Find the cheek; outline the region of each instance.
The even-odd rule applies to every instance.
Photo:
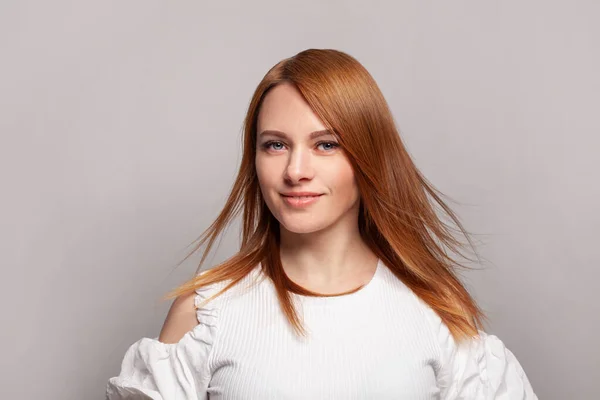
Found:
[[[255,168],[260,187],[263,191],[268,189],[276,184],[277,176],[276,168],[272,165],[260,157],[255,158]]]
[[[337,166],[332,172],[330,176],[332,177],[331,184],[333,190],[340,192],[342,192],[347,195],[357,191],[357,187],[354,172],[350,164],[346,160]]]
[[[263,159],[261,157],[257,156],[255,159],[255,170],[260,183],[261,182],[265,179],[265,170],[266,170]]]

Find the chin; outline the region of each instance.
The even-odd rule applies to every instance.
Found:
[[[315,221],[306,221],[306,217],[304,217],[304,221],[298,219],[291,221],[283,219],[279,221],[282,228],[292,233],[299,234],[307,234],[317,232],[326,228],[329,225],[323,221],[319,223]]]

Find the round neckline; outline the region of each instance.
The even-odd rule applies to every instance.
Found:
[[[304,304],[309,304],[320,305],[337,303],[359,299],[363,297],[371,291],[376,284],[382,272],[383,267],[381,259],[378,258],[375,270],[370,280],[362,287],[358,290],[354,292],[346,294],[322,296],[309,296],[290,292],[291,298]]]

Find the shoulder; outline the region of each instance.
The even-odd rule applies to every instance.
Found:
[[[201,323],[206,322],[202,316],[202,310],[197,307],[201,301],[217,293],[220,288],[224,285],[220,282],[198,288],[186,294],[178,296],[172,303],[169,310],[162,327],[158,340],[163,343],[169,344],[178,343],[183,337],[187,333],[193,330]],[[203,275],[208,270],[204,270],[198,274]]]
[[[197,288],[193,291],[187,294],[177,297],[173,302],[166,317],[159,336],[159,341],[165,343],[176,343],[180,341],[185,334],[193,330],[200,324],[212,326],[216,325],[218,316],[223,308],[231,308],[233,300],[242,298],[246,294],[253,291],[248,289],[256,287],[253,283],[256,283],[256,278],[259,277],[258,268],[256,268],[247,276],[239,282],[226,290],[224,293],[218,294],[229,285],[230,281],[221,281]],[[199,273],[202,274],[206,272],[206,270]]]
[[[198,325],[199,322],[197,318],[195,306],[195,300],[197,293],[194,291],[178,297],[172,303],[161,330],[158,340],[164,343],[176,343],[180,341],[184,335]]]
[[[401,279],[394,275],[390,270],[386,269],[383,280],[386,284],[386,293],[393,297],[392,301],[387,301],[389,307],[396,309],[396,313],[401,313],[401,317],[404,323],[412,327],[420,336],[420,340],[427,340],[427,346],[435,350],[437,357],[441,357],[442,353],[450,349],[454,346],[453,338],[447,326],[435,310],[423,299],[419,296]]]

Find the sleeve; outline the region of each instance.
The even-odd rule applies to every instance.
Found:
[[[106,400],[140,400],[144,399],[161,400],[199,400],[207,399],[207,390],[211,376],[208,364],[209,355],[211,351],[216,330],[217,310],[212,301],[206,305],[197,309],[196,313],[199,324],[190,331],[186,333],[178,343],[168,344],[160,342],[157,338],[143,338],[131,345],[125,354],[119,375],[109,379],[106,389]],[[195,303],[196,307],[202,301],[213,294],[211,288],[200,288],[196,290]]]
[[[522,367],[514,355],[499,338],[479,330],[478,335],[457,345],[448,328],[436,314],[436,322],[441,355],[440,366],[438,373],[438,384],[443,400],[538,400]]]

